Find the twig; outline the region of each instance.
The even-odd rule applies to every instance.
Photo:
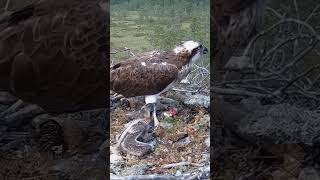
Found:
[[[24,104],[24,102],[20,99],[18,100],[6,110],[0,113],[0,118],[4,118],[6,115],[11,113],[15,111],[19,108],[23,106]]]
[[[126,47],[124,48],[128,50],[128,54],[132,56],[136,56],[135,55],[129,48]]]
[[[113,180],[186,180],[205,179],[209,179],[210,169],[210,167],[204,167],[203,169],[202,167],[200,171],[191,173],[189,172],[185,174],[179,175],[181,176],[163,175],[153,175],[155,174],[149,175],[137,175],[123,176],[119,176],[112,174],[110,174],[110,179]]]
[[[294,0],[294,5],[296,13],[297,19],[301,20],[300,19],[300,16],[298,8],[298,5],[296,0]]]
[[[123,52],[130,51],[130,49],[126,48],[125,49],[112,52],[109,53],[111,54],[115,54]]]
[[[277,74],[275,75],[279,74],[278,75],[283,73],[287,71],[289,68],[293,66],[297,63],[308,53],[312,50],[313,50],[316,45],[318,42],[318,40],[315,40],[313,44],[300,52],[297,56],[294,57],[294,60],[286,65],[280,70],[276,72],[274,72],[271,74],[266,76],[271,76]]]
[[[210,91],[213,93],[224,95],[230,95],[247,96],[251,97],[266,98],[271,98],[274,96],[270,94],[265,94],[253,92],[248,91],[244,90],[234,89],[227,89],[223,88],[211,87]]]
[[[320,56],[320,51],[319,50],[315,50],[316,54]]]
[[[270,7],[267,7],[266,10],[268,10],[272,12],[274,15],[275,13],[275,17],[276,15],[279,19],[283,19],[285,17],[283,16],[274,9]]]
[[[320,8],[320,4],[318,4],[313,10],[310,14],[304,21],[307,22],[315,15],[318,13],[314,13]]]
[[[164,175],[139,175],[123,176],[125,177],[118,176],[111,174],[110,175],[110,180],[154,180],[158,179],[165,180],[173,180],[178,179],[174,176]]]
[[[203,164],[195,163],[188,162],[182,161],[184,162],[175,163],[164,165],[163,164],[162,168],[166,168],[166,169],[175,167],[180,166],[190,166],[188,165],[196,166],[200,167],[204,165]]]
[[[239,84],[236,88],[242,89],[245,89],[251,91],[257,92],[265,94],[272,94],[272,91],[271,91],[266,88],[260,86],[254,85],[247,85]],[[231,88],[235,88],[235,87],[234,86],[230,86]]]
[[[293,37],[280,41],[277,45],[276,45],[268,51],[266,53],[264,56],[263,58],[262,56],[262,60],[264,63],[266,59],[272,54],[276,51],[280,49],[280,48],[286,44],[295,40],[300,39],[311,38],[311,36],[309,35],[301,35]],[[264,64],[260,65],[262,66],[266,65]]]
[[[208,74],[210,74],[209,70],[196,64],[193,65],[198,69],[201,69],[202,70]]]
[[[117,54],[123,52],[128,52],[128,56],[130,57],[131,56],[135,56],[135,54],[131,51],[132,50],[126,47],[125,46],[123,50],[113,51],[115,52],[110,52],[110,54]]]
[[[30,134],[29,132],[19,132],[15,131],[13,132],[7,132],[2,140],[9,141],[13,141],[17,139],[23,139],[31,135]]]
[[[279,90],[281,93],[286,92],[284,91],[288,88],[294,83],[303,77],[304,77],[308,74],[314,70],[319,68],[320,66],[319,64],[315,66],[310,68],[306,71],[302,73],[293,79],[285,86],[281,89]]]
[[[256,79],[250,79],[234,80],[227,81],[220,83],[216,84],[216,85],[220,85],[235,84],[251,83],[257,83],[265,81],[278,80],[278,77],[268,77],[270,78]]]
[[[172,90],[180,92],[187,92],[192,93],[196,93],[199,91],[197,90],[193,90],[193,91],[185,89],[173,88],[172,89]]]
[[[320,40],[320,38],[317,34],[314,28],[313,28],[308,24],[300,20],[289,18],[285,18],[287,19],[283,19],[271,26],[267,29],[263,31],[262,31],[255,36],[249,43],[244,51],[242,56],[247,56],[248,53],[251,48],[252,44],[254,44],[256,40],[260,37],[265,35],[266,34],[271,31],[278,26],[285,23],[294,23],[302,25],[306,27],[316,38]]]
[[[7,0],[5,5],[4,10],[6,13],[8,11],[9,5],[11,1],[12,0]]]
[[[313,93],[312,95],[313,92],[306,92],[301,90],[299,91],[292,91],[287,93],[296,93],[309,98],[312,99],[316,100],[316,101],[320,102],[320,98],[316,97]]]
[[[311,90],[314,86],[320,79],[320,74],[319,74],[315,77],[317,78],[314,78],[309,87],[308,89],[307,87],[307,90]]]

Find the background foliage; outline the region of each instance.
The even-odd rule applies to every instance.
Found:
[[[111,30],[117,31],[120,26],[125,27],[124,24],[129,24],[134,23],[129,21],[133,21],[138,26],[137,30],[141,33],[145,33],[145,37],[149,42],[151,46],[148,48],[159,48],[165,50],[171,49],[178,41],[182,40],[193,39],[199,41],[208,46],[209,46],[209,24],[210,26],[209,17],[209,0],[177,0],[179,1],[169,0],[152,1],[146,0],[111,0],[111,18],[114,23],[111,24]],[[123,22],[123,24],[117,22]]]
[[[123,50],[125,47],[130,49],[134,53],[138,53],[157,49],[163,51],[168,50],[172,50],[177,43],[183,40],[194,40],[200,42],[210,50],[210,11],[209,0],[159,0],[155,1],[145,0],[111,0],[111,52],[115,52]],[[193,73],[194,77],[197,74],[202,74],[196,81],[209,81],[209,55],[205,55],[198,63],[201,72]],[[115,62],[128,57],[128,54],[124,53],[117,53],[111,55],[111,60]]]

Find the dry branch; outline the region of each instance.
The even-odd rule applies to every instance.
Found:
[[[287,89],[297,81],[302,78],[309,74],[310,73],[314,70],[319,68],[320,66],[320,65],[316,65],[316,66],[310,68],[301,74],[296,77],[290,81],[289,80],[288,84],[281,89],[280,92],[282,92],[282,93],[286,91],[286,89]]]
[[[112,174],[110,174],[110,179],[113,180],[190,180],[205,179],[209,179],[210,167],[202,167],[204,168],[199,168],[199,172],[189,173],[183,174],[178,176],[166,175],[160,175],[156,174],[148,175],[135,175],[123,176],[119,176]]]
[[[212,87],[211,90],[212,93],[214,93],[222,95],[229,95],[246,96],[250,97],[267,98],[272,98],[273,96],[274,95],[268,94],[264,94],[253,92],[248,91],[244,90],[236,89],[224,89],[222,88]]]
[[[3,8],[5,12],[7,12],[10,4],[11,0],[7,0],[4,8]]]
[[[163,165],[162,168],[171,168],[179,166],[191,166],[189,165],[193,166],[197,166],[200,167],[204,165],[202,164],[187,162],[178,162],[180,163],[175,163]]]
[[[253,44],[257,41],[259,37],[261,37],[265,35],[280,25],[286,23],[294,23],[299,24],[304,26],[314,35],[316,39],[320,40],[320,36],[318,35],[317,34],[314,28],[308,24],[300,20],[289,18],[285,18],[287,19],[282,19],[278,22],[271,26],[267,29],[259,33],[251,40],[246,48],[243,53],[243,56],[247,56],[247,55]]]
[[[260,99],[272,99],[273,102],[283,102],[283,100],[287,101],[291,103],[306,99],[315,100],[320,106],[320,95],[316,95],[310,92],[311,90],[315,91],[314,87],[320,84],[320,82],[313,82],[308,80],[308,76],[317,69],[319,68],[320,64],[316,64],[311,67],[306,66],[298,67],[302,63],[300,63],[310,52],[314,50],[320,40],[320,37],[312,26],[302,20],[289,18],[281,18],[278,22],[272,25],[254,36],[245,49],[241,57],[245,57],[250,58],[249,62],[253,64],[252,70],[242,70],[226,69],[225,80],[219,83],[215,83],[214,86],[211,90],[211,92],[222,95],[227,95],[249,97],[256,97]],[[261,42],[265,45],[268,44],[263,52],[257,53],[255,46]],[[276,41],[264,40],[263,37],[269,37],[269,33],[279,39]],[[293,33],[283,35],[278,37],[283,28]],[[279,26],[279,33],[272,32],[277,29]],[[249,56],[250,52],[258,54]],[[302,28],[308,30],[301,33]],[[297,24],[299,26],[290,26],[293,24]],[[232,71],[236,72],[231,74]],[[302,45],[299,43],[305,43]]]

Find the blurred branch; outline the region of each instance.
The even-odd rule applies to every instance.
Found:
[[[320,8],[320,5],[314,8],[311,14],[307,14],[307,18],[300,17],[301,14],[298,13],[298,6],[296,1],[294,1],[297,15],[300,19],[286,18],[274,9],[267,8],[280,19],[259,33],[251,39],[240,57],[249,58],[249,62],[253,65],[252,70],[248,71],[244,69],[225,69],[227,74],[231,74],[226,77],[224,82],[214,84],[214,88],[211,87],[211,92],[223,95],[254,97],[262,99],[268,99],[274,103],[292,103],[301,106],[312,108],[319,107],[320,103],[320,93],[314,93],[320,91],[320,75],[318,75],[320,67],[320,63],[305,58],[313,58],[307,55],[313,51],[320,56],[320,51],[316,49],[320,41],[320,37],[315,28],[306,22],[314,16]],[[228,63],[232,60],[231,58]]]
[[[277,72],[272,72],[274,73],[267,75],[269,76],[281,74],[285,72],[290,68],[299,62],[302,58],[306,56],[307,52],[308,53],[315,48],[315,47],[318,42],[318,40],[316,40],[312,45],[308,47],[303,50],[298,54],[294,57],[293,61],[292,61],[284,66],[281,70]]]
[[[320,7],[320,4],[318,4],[313,10],[310,14],[305,20],[305,22],[307,22],[314,16],[318,14],[319,13],[316,13]]]
[[[125,46],[123,50],[113,51],[115,52],[110,52],[110,54],[117,54],[123,52],[128,52],[131,56],[135,56],[135,54],[131,51],[132,50],[126,47]]]
[[[7,0],[5,5],[1,10],[0,12],[3,12],[1,13],[0,14],[0,23],[1,23],[7,19],[9,14],[10,14],[9,7],[11,0]]]
[[[320,40],[320,36],[318,35],[317,34],[314,28],[308,24],[302,21],[297,19],[287,18],[285,19],[283,19],[271,26],[267,29],[259,33],[251,40],[246,48],[243,53],[243,56],[246,56],[254,43],[256,42],[258,38],[263,36],[270,32],[277,27],[282,24],[287,23],[294,23],[302,25],[308,29],[314,35],[316,39]]]
[[[6,13],[8,11],[9,5],[11,1],[12,0],[7,0],[5,5],[4,10]]]
[[[319,69],[320,65],[320,64],[319,64],[315,66],[310,68],[304,72],[293,79],[285,86],[281,89],[280,90],[281,94],[282,93],[297,81],[302,78],[304,77],[313,71],[313,70],[318,69]]]
[[[197,166],[199,167],[203,166],[203,164],[195,163],[194,163],[183,161],[184,162],[175,163],[167,164],[162,166],[162,168],[171,168],[179,166],[191,166],[189,165],[193,166]]]
[[[320,56],[320,51],[319,50],[315,50],[316,54]]]
[[[265,62],[266,59],[272,55],[270,54],[272,54],[276,51],[278,50],[283,46],[290,42],[292,42],[298,39],[310,39],[311,37],[310,35],[306,35],[302,34],[303,35],[300,35],[286,39],[281,41],[276,45],[268,51],[266,53],[264,57],[262,57],[262,61]]]
[[[185,174],[179,175],[181,176],[163,175],[158,174],[142,175],[135,175],[123,176],[119,176],[112,174],[110,174],[110,179],[113,180],[161,180],[174,180],[172,179],[181,180],[186,180],[205,179],[209,179],[210,167],[203,166],[205,167],[201,167],[198,172],[189,173],[191,172],[189,172]],[[195,165],[197,164],[193,163],[191,164]]]
[[[300,21],[300,14],[298,8],[297,0],[294,0],[294,6],[295,8],[297,20],[298,18]]]
[[[121,53],[126,52],[128,53],[128,58],[131,56],[135,56],[135,54],[131,51],[132,50],[126,47],[124,47],[124,49],[111,52],[109,53],[112,55]],[[110,66],[111,68],[114,64],[114,60],[115,59],[111,58]]]
[[[279,13],[279,12],[274,9],[270,7],[268,7],[265,9],[270,11],[276,16],[280,19],[283,19],[285,17]]]
[[[245,90],[235,89],[223,88],[213,87],[209,90],[212,92],[217,94],[226,95],[233,95],[244,96],[253,97],[266,98],[270,98],[274,96],[270,94],[264,94],[260,93],[252,92]]]

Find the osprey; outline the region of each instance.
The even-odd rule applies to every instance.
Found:
[[[123,152],[123,151],[137,156],[142,156],[151,152],[154,151],[155,145],[155,141],[153,141],[154,137],[153,139],[150,123],[152,119],[152,116],[149,116],[149,110],[154,108],[147,106],[152,106],[152,104],[147,104],[140,110],[139,115],[140,117],[126,124],[125,125],[121,132],[117,137],[117,146],[116,144],[117,149]]]
[[[107,96],[106,89],[106,79],[108,76],[106,68],[107,64],[108,38],[108,12],[107,3],[101,0],[40,0],[19,10],[12,12],[0,22],[0,88],[9,91],[25,101],[37,104],[44,108],[47,112],[62,112],[103,107],[106,105],[105,98]]]
[[[145,96],[145,103],[147,104],[151,103],[153,105],[150,111],[150,116],[153,116],[153,125],[157,127],[159,123],[156,117],[156,109],[155,105],[157,100],[157,96],[168,89],[173,84],[180,81],[190,73],[192,66],[202,55],[208,52],[207,48],[197,42],[189,40],[191,41],[180,42],[172,51],[163,53],[155,52],[149,52],[125,60],[118,63],[111,67],[110,76],[110,86],[112,90],[126,97]]]

